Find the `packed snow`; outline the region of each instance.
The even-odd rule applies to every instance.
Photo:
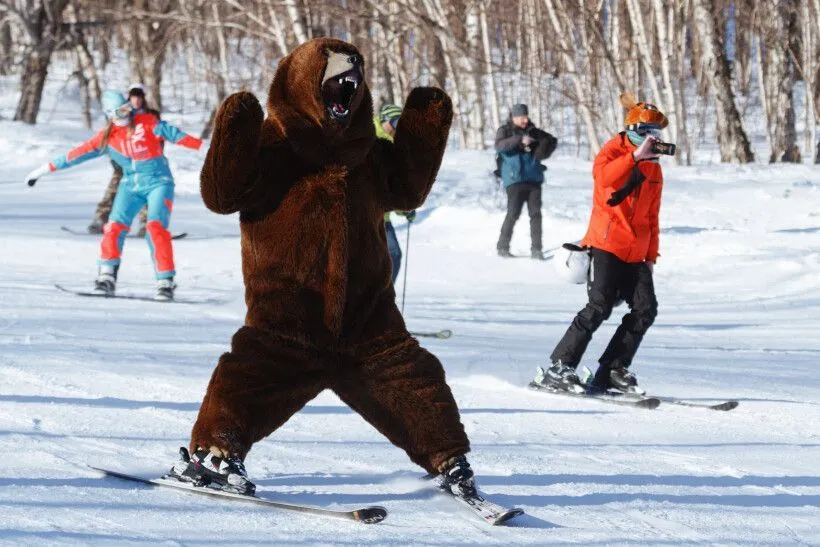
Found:
[[[262,497],[337,509],[373,504],[386,506],[390,516],[378,526],[331,520],[142,486],[97,475],[86,464],[153,476],[165,473],[188,436],[214,365],[245,317],[237,216],[222,217],[206,211],[198,194],[198,173],[205,153],[167,146],[178,186],[171,231],[190,234],[175,244],[180,298],[215,299],[220,303],[196,305],[82,298],[56,291],[55,283],[90,289],[100,242],[96,236],[72,236],[59,228],[85,229],[111,172],[104,158],[43,178],[31,189],[22,181],[26,172],[89,136],[69,105],[35,127],[0,120],[0,303],[0,435],[5,449],[0,470],[0,544],[102,543],[249,544],[652,544],[711,543],[820,544],[820,336],[820,172],[815,165],[716,165],[703,157],[690,169],[664,163],[666,178],[661,216],[661,257],[655,271],[660,312],[636,359],[634,370],[649,392],[701,401],[740,400],[740,407],[728,413],[666,405],[650,412],[533,392],[525,387],[585,301],[584,287],[561,283],[550,262],[497,258],[494,251],[505,200],[490,176],[492,152],[448,151],[432,193],[409,232],[403,219],[395,219],[407,269],[405,318],[411,331],[454,330],[451,340],[422,340],[443,361],[472,443],[471,459],[480,486],[493,501],[523,508],[527,514],[502,527],[489,527],[420,479],[422,471],[330,393],[324,393],[250,453],[245,463]],[[583,236],[590,207],[592,165],[561,148],[551,160],[544,192],[544,234],[546,250]],[[126,245],[118,290],[151,295],[153,283],[147,244],[132,238]],[[596,336],[584,360],[592,369],[625,308],[619,308]],[[529,255],[526,211],[516,228],[512,251]],[[185,118],[170,112],[166,118],[190,130]]]

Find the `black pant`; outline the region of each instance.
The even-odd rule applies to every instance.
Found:
[[[652,325],[657,314],[657,302],[654,289],[652,273],[646,263],[626,263],[611,253],[593,248],[591,252],[592,263],[587,287],[589,302],[577,315],[550,357],[553,363],[560,360],[567,365],[577,367],[595,331],[609,317],[616,302],[621,299],[625,300],[631,309],[625,316],[599,360],[600,366],[610,368],[629,367],[646,331]]]
[[[541,214],[542,200],[541,183],[533,183],[523,182],[510,185],[506,190],[508,198],[507,207],[507,213],[501,229],[500,237],[497,246],[498,250],[509,250],[515,224],[520,216],[524,203],[527,204],[530,219],[531,251],[542,251],[542,218]]]

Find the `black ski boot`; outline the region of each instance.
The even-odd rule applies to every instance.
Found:
[[[531,253],[531,258],[534,260],[538,260],[542,261],[546,260],[544,255],[542,251],[540,250],[532,250]]]
[[[508,250],[510,249],[504,249],[500,248],[497,250],[498,256],[505,258],[511,258],[515,256]]]
[[[256,487],[248,478],[242,460],[234,456],[226,458],[215,455],[208,450],[199,448],[190,457],[187,448],[181,447],[179,452],[180,458],[164,478],[177,480],[190,483],[198,487],[209,486],[224,491],[250,496],[254,495]]]
[[[638,386],[637,379],[634,374],[630,372],[628,368],[624,367],[609,368],[604,366],[600,366],[597,371],[591,383],[591,388],[596,391],[603,393],[610,389],[622,392],[642,395],[646,392]]]
[[[115,295],[118,266],[101,265],[98,271],[98,275],[95,281],[94,292],[101,294],[107,297],[111,297]]]
[[[446,492],[450,493],[455,496],[463,498],[475,498],[477,494],[474,478],[474,474],[466,457],[462,455],[451,459],[441,473],[439,477],[439,487]]]
[[[536,375],[533,382],[543,387],[559,391],[566,391],[578,393],[585,393],[586,389],[582,385],[574,367],[564,364],[559,360],[546,370],[541,367],[537,367]]]

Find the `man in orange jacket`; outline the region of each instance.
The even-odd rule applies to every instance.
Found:
[[[623,93],[620,100],[626,109],[625,130],[606,143],[595,158],[593,169],[594,186],[592,214],[587,232],[580,244],[590,252],[591,260],[587,286],[589,302],[576,316],[571,325],[550,356],[552,364],[546,371],[540,367],[535,381],[550,388],[579,392],[586,391],[576,373],[576,369],[595,331],[609,316],[619,301],[626,301],[630,308],[599,360],[600,365],[591,386],[594,391],[611,389],[640,392],[636,379],[629,369],[643,336],[656,317],[657,305],[653,282],[653,268],[658,256],[658,219],[663,178],[658,156],[652,148],[669,121],[654,105],[638,102],[631,93]]]

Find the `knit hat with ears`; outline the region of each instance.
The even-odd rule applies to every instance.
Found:
[[[620,101],[622,105],[627,111],[624,121],[625,128],[628,130],[636,130],[640,125],[651,124],[659,126],[662,129],[668,125],[667,117],[653,104],[642,102],[638,102],[634,94],[630,92],[625,92],[620,95]]]

